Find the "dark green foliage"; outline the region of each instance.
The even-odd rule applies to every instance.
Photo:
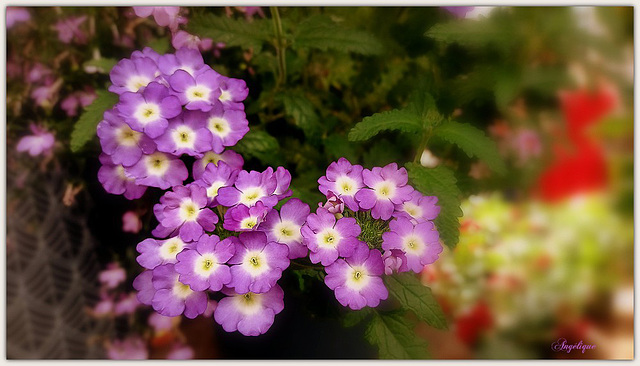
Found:
[[[429,288],[421,283],[412,273],[402,273],[385,277],[385,283],[391,295],[397,299],[405,309],[413,311],[417,315],[419,319],[436,328],[443,329],[447,329],[447,323],[443,312]]]
[[[241,19],[235,19],[209,13],[198,13],[190,18],[188,25],[188,29],[191,33],[214,39],[218,42],[224,42],[228,46],[238,46],[244,48],[253,48],[258,51],[264,43],[271,39],[272,30],[270,21],[263,19],[256,19],[251,22],[247,22]]]
[[[74,129],[71,135],[70,146],[72,152],[77,152],[88,142],[96,137],[96,130],[97,126],[102,119],[105,111],[112,107],[118,101],[118,96],[105,90],[97,90],[97,97],[91,105],[87,106],[85,110],[75,124]]]
[[[299,24],[293,37],[293,48],[313,48],[325,51],[329,50],[341,52],[352,52],[367,55],[374,55],[382,53],[382,46],[378,40],[369,33],[359,30],[351,29],[333,21],[330,17],[322,15],[316,15],[307,19]]]
[[[382,359],[423,359],[428,357],[426,341],[416,336],[412,325],[404,316],[402,312],[383,312],[373,311],[373,317],[366,330],[365,337],[370,343],[378,346],[379,350],[379,357]]]

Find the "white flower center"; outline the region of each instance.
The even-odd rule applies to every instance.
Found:
[[[133,181],[136,179],[132,178],[131,178],[126,175],[124,167],[122,165],[118,165],[116,168],[116,173],[119,178],[124,181]]]
[[[150,122],[157,120],[160,116],[160,108],[157,104],[151,103],[141,103],[137,108],[134,116],[140,123],[144,125]]]
[[[252,206],[265,195],[263,189],[260,187],[250,187],[241,193],[240,199],[240,203],[241,203],[247,206]]]
[[[416,218],[416,219],[422,216],[422,209],[421,207],[410,202],[405,202],[403,205],[404,211],[408,213],[411,217]]]
[[[235,308],[239,311],[244,315],[252,315],[257,313],[262,310],[262,295],[249,292],[248,293],[234,296],[234,302]]]
[[[120,146],[136,146],[142,134],[140,132],[134,131],[127,125],[124,125],[117,129],[115,133],[116,140]]]
[[[396,188],[394,184],[391,182],[387,181],[384,181],[377,183],[374,188],[374,191],[376,195],[376,197],[380,200],[386,199],[390,199],[394,197]]]
[[[222,90],[220,95],[219,100],[223,102],[228,101],[232,99],[232,97],[231,93],[227,90]]]
[[[208,189],[207,187],[207,196],[212,199],[215,198],[218,194],[219,189],[225,185],[225,181],[214,181]]]
[[[325,248],[335,248],[341,239],[341,237],[338,231],[332,228],[328,228],[323,230],[316,234],[317,240],[319,246]]]
[[[176,281],[173,287],[172,291],[174,295],[178,298],[183,300],[190,296],[193,292],[189,286],[180,282],[179,281],[176,275]]]
[[[202,100],[207,101],[209,98],[211,91],[210,89],[202,85],[196,85],[191,87],[186,90],[186,96],[189,102],[202,101]]]
[[[147,86],[151,80],[145,76],[139,75],[134,75],[127,80],[126,85],[125,85],[128,90],[132,92],[136,92],[141,88]]]
[[[288,243],[298,241],[301,239],[300,226],[290,221],[286,220],[275,225],[272,229],[272,234],[276,237],[278,242],[287,244]]]
[[[337,192],[341,195],[349,196],[353,196],[356,192],[356,181],[351,178],[344,175],[337,178],[335,182],[335,188]]]
[[[160,153],[155,153],[145,157],[145,164],[147,168],[147,173],[150,175],[161,176],[165,174],[169,167],[169,162],[167,158],[164,154]]]
[[[199,276],[204,278],[208,278],[218,267],[216,258],[213,253],[205,253],[194,261],[194,272]]]
[[[231,131],[229,123],[226,119],[218,117],[211,117],[208,121],[208,129],[214,134],[223,138],[227,136]]]
[[[248,251],[245,255],[242,265],[244,270],[251,276],[256,277],[270,270],[266,256],[262,252],[258,251]]]
[[[246,230],[252,230],[257,224],[257,217],[250,216],[243,219],[240,224],[240,228]]]
[[[159,251],[160,256],[163,260],[167,261],[171,260],[175,260],[177,255],[182,251],[186,244],[178,237],[174,237],[169,239],[168,239],[160,246]]]
[[[177,148],[193,148],[195,143],[195,131],[189,127],[185,125],[181,125],[174,129],[171,136]]]
[[[420,238],[415,235],[409,235],[403,238],[403,251],[408,254],[418,255],[422,253],[424,248],[424,244]]]
[[[189,199],[185,199],[185,200],[181,202],[179,209],[179,215],[181,220],[186,221],[195,221],[198,217],[200,209],[193,200]]]
[[[359,266],[355,266],[347,270],[346,279],[345,283],[348,288],[358,291],[367,286],[370,280],[370,278],[367,274],[366,268]]]

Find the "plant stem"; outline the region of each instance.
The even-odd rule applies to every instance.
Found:
[[[281,21],[278,9],[277,7],[270,7],[272,18],[274,22],[274,29],[276,36],[276,41],[275,45],[278,61],[278,78],[276,90],[280,86],[286,84],[286,70],[285,53],[286,49],[285,45],[284,38]]]
[[[420,163],[420,161],[422,154],[426,147],[430,136],[430,130],[428,133],[424,133],[417,150],[414,159],[414,163]]]

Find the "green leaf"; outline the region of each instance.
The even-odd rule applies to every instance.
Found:
[[[484,19],[472,20],[460,21],[456,20],[445,23],[434,24],[424,35],[444,43],[457,43],[465,46],[478,47],[485,46],[490,43],[503,44],[509,43],[511,34],[506,32],[490,20]]]
[[[414,163],[408,163],[404,166],[407,168],[409,176],[417,190],[424,194],[438,197],[438,204],[441,208],[439,215],[435,220],[435,224],[438,230],[440,237],[446,245],[452,248],[458,243],[460,222],[458,218],[463,214],[460,208],[460,199],[461,193],[459,189],[456,185],[457,181],[452,171],[444,166],[439,166],[435,168],[427,168]]]
[[[101,73],[108,74],[118,61],[112,58],[102,58],[98,59],[93,59],[86,61],[83,65],[83,69],[86,69],[88,67],[92,67],[96,68],[96,71]]]
[[[328,157],[338,160],[341,156],[351,161],[357,161],[357,155],[356,148],[354,144],[350,144],[346,136],[342,134],[337,133],[327,136],[324,140],[325,151]]]
[[[300,23],[295,32],[292,46],[295,48],[315,48],[325,51],[329,49],[340,52],[352,52],[367,55],[376,55],[382,53],[382,44],[372,35],[364,31],[347,28],[338,23],[334,22],[330,17],[322,15],[316,15],[307,19]]]
[[[292,118],[296,126],[302,129],[306,136],[311,139],[318,139],[322,131],[322,126],[319,121],[319,118],[315,111],[313,104],[306,98],[302,92],[297,91],[296,91],[282,93],[277,95],[277,99],[283,102],[286,114],[288,116]]]
[[[407,108],[410,111],[419,116],[422,121],[424,127],[429,127],[440,121],[442,117],[439,113],[434,99],[430,92],[431,88],[431,82],[423,77],[415,82],[416,86],[409,98],[410,103]]]
[[[302,269],[297,269],[292,271],[298,281],[300,291],[305,291],[306,287],[306,279],[309,279],[322,282],[324,279],[325,274],[324,274],[323,270],[319,269],[306,268]]]
[[[245,156],[245,157],[250,156],[256,157],[264,163],[275,163],[279,164],[282,160],[278,154],[279,150],[279,144],[277,140],[267,132],[253,129],[251,129],[234,147],[235,151]]]
[[[419,319],[436,328],[441,329],[447,329],[447,323],[443,312],[431,291],[430,288],[424,285],[412,274],[405,273],[385,277],[385,282],[389,291],[401,304],[404,308],[412,311],[417,315]]]
[[[487,137],[483,131],[478,129],[467,123],[460,123],[453,121],[448,121],[441,124],[433,130],[434,135],[458,146],[470,157],[477,157],[482,160],[495,172],[501,175],[506,174],[506,167],[504,161],[500,155],[496,145],[491,139]]]
[[[351,327],[356,325],[360,323],[364,320],[369,316],[371,312],[370,308],[366,307],[362,309],[357,311],[349,311],[344,317],[341,324],[345,327]]]
[[[407,110],[396,110],[398,109],[372,115],[365,118],[354,126],[349,133],[348,137],[350,141],[362,141],[367,140],[376,135],[380,132],[386,130],[397,130],[408,133],[420,133],[422,130],[422,122],[415,114]]]
[[[149,41],[147,45],[155,51],[160,54],[163,54],[169,51],[170,46],[169,38],[167,37],[159,37]]]
[[[404,317],[401,313],[396,312],[390,313],[381,313],[374,311],[374,315],[365,332],[365,337],[369,343],[378,345],[380,359],[423,359],[428,357],[427,349],[427,343],[415,334],[411,325]]]
[[[203,37],[211,38],[217,42],[223,42],[228,46],[238,46],[247,49],[252,48],[256,51],[262,48],[263,44],[272,38],[273,30],[269,20],[263,19],[254,19],[251,23],[243,19],[238,20],[222,16],[218,16],[211,13],[195,13],[190,19],[188,25],[188,31],[193,34]]]
[[[105,90],[99,90],[96,92],[97,97],[91,105],[87,106],[75,125],[71,135],[70,146],[72,152],[77,152],[89,141],[96,136],[96,130],[97,126],[102,119],[104,112],[112,107],[118,102],[118,95],[109,92]]]

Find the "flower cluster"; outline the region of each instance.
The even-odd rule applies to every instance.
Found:
[[[432,221],[439,214],[440,208],[436,205],[438,197],[424,196],[408,184],[408,174],[404,168],[398,168],[395,163],[369,170],[359,165],[352,165],[345,157],[329,165],[325,175],[318,180],[320,191],[327,196],[327,202],[310,215],[302,229],[303,242],[310,251],[310,261],[324,265],[327,274],[325,278],[326,285],[333,290],[338,301],[354,310],[367,306],[374,307],[389,296],[381,275],[408,271],[421,272],[424,266],[434,262],[442,250],[438,233]]]
[[[280,200],[291,195],[289,187],[291,174],[280,166],[275,171],[269,167],[263,172],[239,170],[221,161],[217,165],[209,163],[198,179],[185,186],[180,185],[165,193],[153,209],[159,224],[151,233],[162,240],[150,238],[138,243],[138,263],[147,269],[135,279],[134,286],[139,292],[138,299],[143,303],[151,306],[159,313],[166,316],[184,315],[193,318],[205,312],[209,295],[227,295],[219,299],[213,318],[227,331],[232,332],[237,330],[244,335],[253,336],[265,333],[273,323],[275,315],[284,309],[283,290],[276,284],[292,259],[307,256],[307,250],[302,244],[300,229],[310,211],[308,206],[297,199],[290,199],[278,210],[274,208]]]
[[[124,194],[127,199],[136,199],[143,195],[147,187],[157,187],[164,190],[182,184],[188,177],[188,169],[180,157],[185,154],[197,158],[192,171],[195,179],[209,162],[227,161],[231,165],[239,169],[243,164],[243,159],[236,153],[224,149],[236,144],[249,130],[242,101],[248,96],[248,90],[244,81],[223,76],[205,64],[199,51],[183,47],[174,54],[159,55],[149,47],[132,53],[131,59],[122,59],[111,71],[110,76],[112,83],[108,90],[119,95],[119,101],[112,109],[105,112],[104,118],[98,126],[98,134],[103,151],[98,178],[108,192],[115,194]]]

